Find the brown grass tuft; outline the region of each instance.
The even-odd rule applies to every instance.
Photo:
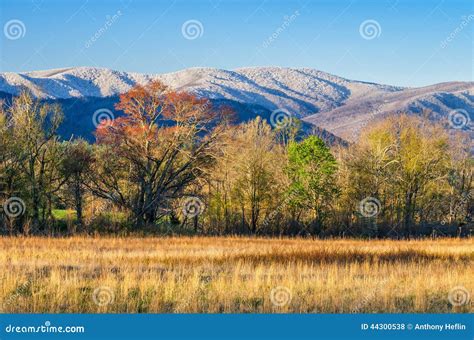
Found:
[[[460,286],[473,293],[473,275],[474,243],[472,239],[449,239],[402,241],[382,240],[336,240],[268,239],[228,237],[222,238],[201,237],[197,238],[40,238],[0,237],[0,298],[4,312],[193,312],[217,313],[266,312],[328,313],[373,312],[412,312],[419,313],[474,312],[471,302],[455,307],[448,301],[448,294],[455,287]]]

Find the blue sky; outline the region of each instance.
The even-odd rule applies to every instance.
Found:
[[[0,18],[3,31],[0,42],[0,70],[16,72],[75,66],[94,66],[134,72],[155,73],[171,72],[189,67],[213,67],[229,69],[252,66],[310,67],[352,79],[406,86],[418,86],[453,80],[473,81],[473,56],[474,2],[466,0],[440,1],[391,0],[365,1],[307,0],[303,1],[263,0],[220,1],[216,0],[161,1],[143,0],[67,0],[2,0],[0,7]],[[183,34],[183,24],[192,19],[189,33]],[[368,31],[364,33],[364,22],[368,23]]]

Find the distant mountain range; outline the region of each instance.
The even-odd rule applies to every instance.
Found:
[[[0,95],[7,99],[19,93],[22,87],[26,87],[37,97],[49,102],[56,102],[62,105],[66,116],[66,120],[61,132],[65,138],[72,134],[91,138],[94,127],[92,116],[96,110],[106,108],[114,111],[113,106],[118,100],[118,95],[125,92],[136,84],[144,84],[152,80],[159,79],[174,89],[190,91],[198,96],[208,98],[218,105],[225,104],[232,106],[242,121],[252,118],[259,114],[267,119],[274,110],[284,110],[304,121],[306,128],[314,127],[316,132],[331,141],[345,140],[351,141],[357,138],[361,128],[372,121],[391,114],[403,112],[418,114],[428,110],[432,119],[442,121],[447,124],[449,114],[456,110],[468,116],[470,123],[463,127],[472,134],[474,118],[474,82],[450,82],[415,88],[408,88],[350,80],[313,69],[268,67],[242,68],[233,71],[209,68],[192,68],[172,73],[154,75],[123,72],[100,68],[79,67],[20,73],[0,73]]]

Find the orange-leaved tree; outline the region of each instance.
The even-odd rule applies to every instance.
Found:
[[[98,126],[96,133],[98,145],[96,170],[91,181],[91,189],[98,196],[107,199],[131,213],[138,227],[152,223],[171,212],[170,206],[173,201],[182,196],[188,186],[194,182],[213,161],[212,150],[217,136],[223,128],[219,120],[220,115],[207,99],[201,99],[188,93],[173,91],[160,82],[155,81],[143,86],[139,85],[122,95],[115,109],[123,111],[125,115],[112,121],[105,121]]]

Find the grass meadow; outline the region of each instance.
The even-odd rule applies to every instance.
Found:
[[[473,270],[474,244],[473,239],[378,240],[361,240],[341,239],[325,240],[244,238],[240,237],[96,238],[75,236],[68,238],[0,237],[0,300],[3,312],[24,313],[42,312],[91,313],[292,313],[409,313],[466,313],[474,311],[468,292],[474,292]]]

